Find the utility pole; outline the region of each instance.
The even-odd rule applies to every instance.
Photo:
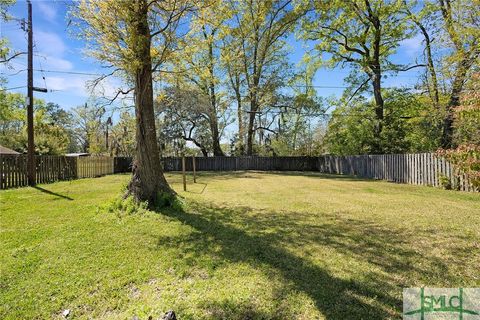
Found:
[[[109,133],[108,129],[110,124],[110,127],[113,123],[111,117],[108,117],[108,118],[106,122],[106,126],[105,141],[105,145],[108,152],[109,146]]]
[[[46,88],[33,87],[33,34],[32,11],[32,7],[31,0],[27,0],[28,18],[28,50],[27,95],[27,134],[28,138],[27,157],[27,170],[28,184],[33,187],[36,183],[36,167],[35,156],[34,133],[34,129],[33,106],[34,102],[33,97],[33,91],[44,92],[44,93],[48,92]]]
[[[28,14],[28,81],[27,88],[28,86],[27,103],[27,121],[28,125],[27,129],[28,135],[27,167],[28,177],[28,182],[30,186],[34,186],[36,183],[36,176],[35,159],[34,136],[33,113],[33,41],[32,18],[32,5],[30,0],[27,0]]]

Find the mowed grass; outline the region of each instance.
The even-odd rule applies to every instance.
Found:
[[[239,172],[235,173],[201,173],[195,186],[189,177],[188,193],[181,191],[181,175],[169,173],[168,180],[185,200],[185,210],[156,212],[130,215],[107,212],[98,208],[118,196],[129,177],[120,175],[58,183],[0,192],[0,319],[43,319],[60,318],[63,309],[71,309],[71,319],[132,319],[135,314],[141,319],[156,319],[168,310],[175,310],[179,319],[384,319],[401,317],[402,288],[423,286],[438,287],[480,287],[480,195],[405,185],[310,173],[274,173]]]

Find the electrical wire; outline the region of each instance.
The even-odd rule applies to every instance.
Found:
[[[48,91],[46,80],[45,74],[43,70],[43,66],[42,65],[41,60],[38,60],[40,67],[40,72],[41,72],[44,83],[45,88]],[[35,39],[33,36],[33,50],[35,53],[36,51],[38,55],[36,56],[40,56],[37,48],[37,44]],[[46,61],[46,57],[42,57],[45,59]]]
[[[22,88],[26,88],[28,86],[17,86],[19,87],[4,88],[0,88],[0,91],[6,91],[18,89]]]

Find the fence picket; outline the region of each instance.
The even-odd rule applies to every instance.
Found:
[[[437,157],[433,154],[423,153],[419,154],[363,155],[338,157],[329,155],[318,157],[253,157],[249,156],[233,157],[197,157],[197,171],[273,170],[308,171],[317,171],[322,173],[355,175],[362,178],[379,179],[402,183],[421,185],[441,186],[440,177],[445,176],[461,189],[475,191],[465,175],[455,172],[450,163],[443,158]],[[131,171],[132,158],[117,158],[100,156],[71,158],[62,156],[35,156],[37,171],[37,183],[45,183],[63,180],[82,178],[96,177],[104,175]],[[26,155],[0,155],[0,189],[24,186],[28,184]],[[181,168],[179,158],[162,158],[162,164],[165,171],[177,171]],[[191,170],[192,164],[188,161],[187,170]]]

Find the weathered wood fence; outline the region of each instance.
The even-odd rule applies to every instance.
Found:
[[[429,153],[413,154],[372,155],[344,156],[296,157],[195,157],[196,171],[227,171],[250,170],[275,171],[315,171],[325,173],[357,176],[361,178],[378,179],[401,183],[423,185],[440,186],[448,182],[453,186],[463,191],[475,191],[464,175],[460,174],[444,159]],[[88,157],[36,156],[37,168],[37,183],[43,183],[89,177],[95,177],[115,173],[130,172],[132,159],[123,157]],[[23,186],[27,186],[26,163],[26,155],[0,155],[0,189],[4,189]],[[181,158],[170,158],[162,158],[162,163],[165,171],[181,171]],[[191,171],[193,164],[190,156],[186,162],[186,170]]]
[[[113,158],[107,157],[83,157],[47,156],[35,156],[36,166],[36,183],[49,183],[57,181],[74,179],[88,177],[95,177],[113,173]],[[0,189],[5,189],[26,186],[28,185],[27,172],[27,159],[26,155],[0,155]]]
[[[48,183],[60,180],[67,180],[76,178],[77,170],[77,164],[74,158],[59,156],[35,156],[36,166],[36,179],[37,183]],[[5,189],[15,187],[19,187],[28,185],[27,174],[27,157],[24,155],[0,155],[0,189]]]
[[[454,167],[447,161],[443,158],[439,157],[432,153],[419,153],[415,154],[398,154],[376,155],[342,156],[322,156],[318,158],[318,171],[326,173],[345,175],[353,175],[361,178],[385,180],[393,182],[420,185],[426,185],[439,187],[448,183],[454,188],[464,191],[477,191],[469,182],[466,176],[456,171]]]
[[[236,157],[195,157],[197,171],[231,171],[250,170],[273,171],[318,171],[318,157],[268,157],[246,156],[240,156]],[[177,157],[162,158],[162,163],[165,171],[181,171],[181,158]],[[186,164],[186,170],[191,171],[193,166],[192,157],[187,157]]]
[[[96,156],[94,157],[77,157],[77,178],[88,178],[97,177],[105,175],[114,173],[114,157],[100,156]]]

